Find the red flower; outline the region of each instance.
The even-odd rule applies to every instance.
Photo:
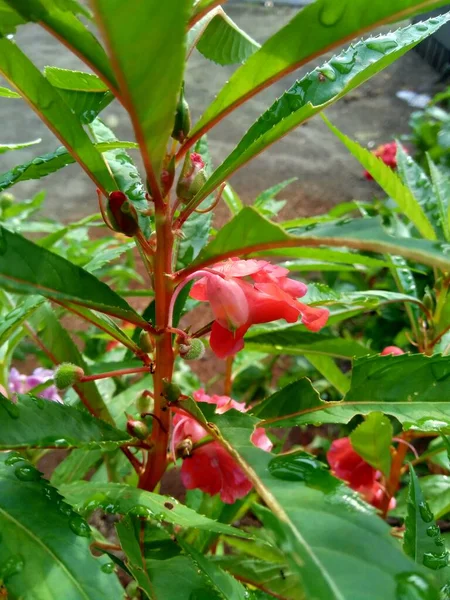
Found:
[[[405,352],[398,347],[396,346],[389,346],[385,348],[384,348],[382,352],[381,353],[382,356],[391,355],[401,355]]]
[[[328,462],[334,475],[347,483],[350,488],[360,493],[365,499],[369,503],[380,509],[384,493],[384,489],[378,481],[382,474],[366,462],[360,455],[356,453],[351,444],[350,438],[345,437],[333,441],[327,455]],[[393,497],[390,502],[389,509],[395,508],[395,500]]]
[[[193,298],[210,303],[215,319],[212,327],[210,340],[211,348],[220,359],[238,353],[244,346],[243,337],[251,325],[282,319],[294,324],[300,316],[304,325],[314,333],[326,325],[329,313],[327,309],[311,307],[301,303],[296,299],[305,295],[307,291],[307,285],[287,277],[289,271],[282,267],[258,260],[241,260],[237,258],[232,258],[226,261],[218,263],[193,285],[190,294]]]
[[[199,489],[211,495],[220,494],[221,500],[226,503],[233,503],[238,499],[244,497],[252,488],[252,484],[228,452],[223,448],[219,442],[213,441],[195,448],[191,456],[184,459],[181,469],[181,478],[184,486],[188,489]],[[177,445],[188,437],[194,444],[204,438],[208,434],[194,419],[189,416],[177,413],[173,419],[172,450],[174,454]],[[216,405],[216,413],[221,414],[232,408],[241,412],[245,412],[246,408],[244,403],[239,403],[226,396],[208,395],[201,389],[192,394],[197,402],[204,402]],[[272,445],[263,428],[256,428],[251,437],[251,441],[263,450],[271,451]]]
[[[397,153],[397,143],[394,141],[389,143],[378,146],[372,153],[377,157],[381,159],[385,164],[395,170],[397,167],[397,161],[396,157]],[[373,178],[369,172],[365,170],[364,176],[369,180],[373,180]]]

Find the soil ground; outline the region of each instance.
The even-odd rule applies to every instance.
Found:
[[[282,216],[289,218],[322,212],[334,204],[351,199],[370,199],[377,190],[376,185],[364,180],[360,167],[317,116],[275,145],[233,176],[231,182],[246,202],[251,202],[258,193],[280,181],[293,177],[299,178],[282,195],[289,200]],[[432,93],[439,76],[414,52],[410,52],[392,66],[349,95],[327,111],[328,116],[343,131],[365,145],[375,145],[406,133],[411,108],[395,97],[396,91],[407,88],[419,92]],[[96,210],[95,191],[89,179],[75,164],[44,180],[24,182],[13,189],[18,199],[26,198],[44,188],[48,194],[44,212],[64,220],[74,219]],[[3,130],[1,143],[10,143],[42,138],[41,145],[2,155],[0,161],[1,172],[58,146],[58,142],[32,111],[19,100],[1,98],[0,115]],[[286,77],[233,113],[213,130],[209,136],[213,157],[217,163],[231,151],[249,126],[295,79],[317,64],[313,63]],[[221,67],[210,62],[195,51],[189,63],[187,74],[187,94],[194,118],[198,117],[236,67]],[[261,43],[291,19],[298,9],[284,6],[265,6],[232,3],[226,9],[235,22]],[[38,66],[53,65],[65,68],[85,69],[84,65],[38,26],[29,26],[18,29],[16,40]],[[132,130],[126,115],[118,104],[114,103],[103,114],[122,140],[133,140]]]

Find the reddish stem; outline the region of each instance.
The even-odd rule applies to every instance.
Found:
[[[381,510],[384,518],[386,518],[389,508],[389,504],[392,498],[398,490],[402,468],[409,446],[410,445],[401,443],[398,446],[395,452],[393,459],[389,478],[386,483],[386,491],[383,498],[381,506]],[[402,439],[408,437],[405,433],[402,438]]]
[[[98,374],[91,375],[82,377],[80,380],[80,383],[113,377],[124,375],[142,373],[151,373],[149,366],[143,366],[145,367],[140,367],[124,369]]]

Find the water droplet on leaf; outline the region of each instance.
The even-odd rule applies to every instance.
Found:
[[[448,564],[448,553],[449,552],[445,551],[441,553],[434,553],[428,552],[423,554],[423,565],[431,569],[436,570],[446,567]]]
[[[13,453],[10,453],[5,461],[5,465],[11,466],[17,463],[17,462],[21,462],[25,460],[20,454],[16,452],[11,452]]]
[[[20,480],[28,482],[35,481],[39,481],[41,478],[41,473],[37,469],[30,465],[24,465],[16,468],[14,472],[16,477]]]
[[[425,502],[420,502],[418,506],[420,515],[423,521],[427,523],[433,521],[433,515],[427,503]]]
[[[397,47],[398,45],[397,41],[393,37],[389,38],[385,36],[382,37],[369,39],[365,42],[368,49],[373,50],[382,54],[384,54],[389,51]]]
[[[113,562],[107,562],[101,566],[101,570],[103,573],[110,574],[114,572],[115,568],[115,566]]]
[[[78,514],[74,514],[69,520],[69,525],[73,532],[77,535],[83,537],[90,537],[91,533],[90,527],[86,521]]]
[[[345,13],[347,9],[348,0],[341,0],[338,2],[335,0],[323,0],[322,7],[319,13],[319,20],[322,25],[326,27],[330,27],[334,26],[337,22],[341,20]]]

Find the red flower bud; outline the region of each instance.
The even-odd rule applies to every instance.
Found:
[[[107,203],[107,213],[113,229],[129,237],[132,237],[137,234],[139,228],[137,223],[136,212],[129,202],[126,195],[120,191],[115,191],[110,193]]]

